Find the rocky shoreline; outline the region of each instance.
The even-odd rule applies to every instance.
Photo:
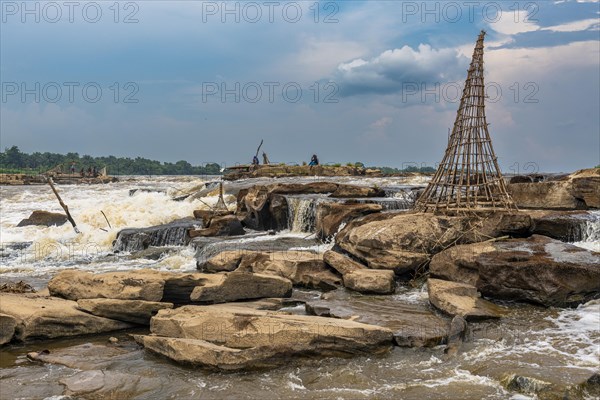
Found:
[[[558,190],[553,182],[528,182],[508,184],[521,211],[458,215],[424,214],[405,209],[385,210],[379,199],[387,195],[380,188],[327,182],[257,185],[238,191],[236,211],[216,213],[199,210],[191,217],[161,226],[121,230],[113,244],[113,251],[157,256],[179,245],[195,248],[197,272],[170,272],[145,269],[97,273],[74,270],[61,271],[53,276],[46,289],[36,293],[0,293],[0,344],[8,347],[59,338],[101,334],[125,329],[137,329],[131,339],[139,345],[127,351],[144,351],[182,364],[212,371],[240,371],[269,369],[309,359],[387,354],[395,348],[425,348],[443,346],[448,357],[455,357],[487,320],[500,325],[523,304],[561,308],[575,307],[600,298],[600,253],[578,247],[566,242],[581,240],[589,211],[599,208],[600,170],[580,171],[561,180]],[[486,374],[501,382],[510,391],[535,394],[540,398],[579,398],[600,393],[598,371],[580,379],[580,383],[560,386],[553,380],[518,372],[510,376],[490,370]],[[102,368],[81,371],[82,376],[64,381],[65,394],[86,396],[90,393],[127,393],[127,380],[114,372],[98,375]],[[270,234],[293,228],[292,202],[299,196],[308,196],[305,205],[309,206],[311,238],[281,238]],[[78,348],[75,355],[34,352],[28,357],[37,362],[65,365],[68,360],[84,358],[88,348]],[[423,288],[430,302],[426,305],[398,302],[396,295],[410,285]],[[61,223],[51,215],[37,223]],[[95,392],[83,383],[87,380],[100,386]],[[265,237],[260,241],[242,241],[244,237]],[[560,193],[540,200],[541,192]],[[100,350],[119,353],[118,345]],[[326,246],[319,250],[312,249],[316,244]]]

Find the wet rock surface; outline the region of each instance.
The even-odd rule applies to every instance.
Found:
[[[461,245],[450,248],[434,256],[430,265],[431,276],[475,286],[482,294],[493,298],[533,302],[548,306],[573,306],[600,296],[600,254],[549,238],[535,234],[531,238]]]
[[[459,316],[464,318],[468,321],[479,320],[489,318],[500,318],[508,312],[508,309],[494,304],[481,298],[475,286],[467,284],[447,281],[437,279],[429,278],[427,284],[430,303],[440,310],[451,316]]]
[[[62,225],[67,222],[67,216],[64,214],[37,210],[32,212],[32,213],[28,218],[21,220],[17,226],[20,227],[35,225],[40,226],[58,226]]]
[[[448,332],[448,326],[449,322],[435,315],[425,304],[413,304],[397,300],[392,296],[361,295],[344,290],[339,290],[322,295],[320,299],[306,302],[307,313],[315,315],[344,319],[351,319],[355,321],[384,327],[393,331],[395,344],[404,347],[430,347],[439,345],[446,339]]]
[[[0,314],[0,345],[6,344],[12,340],[15,334],[17,324],[17,320],[13,316],[5,314]]]
[[[323,239],[331,237],[337,233],[342,224],[362,216],[382,211],[383,207],[378,204],[344,203],[322,203],[317,205],[316,214],[316,230],[317,236]]]
[[[193,218],[184,218],[170,223],[146,228],[130,228],[121,230],[118,234],[113,246],[113,251],[126,251],[131,252],[143,250],[150,247],[173,246],[180,246],[187,245],[190,240],[188,233],[189,230],[201,227],[201,222]]]

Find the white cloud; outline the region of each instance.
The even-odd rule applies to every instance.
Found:
[[[370,127],[376,129],[383,129],[390,125],[393,122],[392,118],[388,117],[383,117],[371,123]]]
[[[499,33],[506,35],[513,35],[521,33],[536,31],[540,28],[535,22],[528,20],[528,11],[524,10],[521,10],[516,12],[512,11],[508,11],[500,12],[497,18],[499,20],[490,24],[491,29]]]
[[[544,30],[556,32],[573,32],[589,30],[589,29],[598,30],[600,27],[600,22],[597,18],[595,19],[590,19],[575,21],[563,24],[541,28],[541,30]]]
[[[339,84],[344,95],[348,95],[360,93],[389,93],[401,91],[403,85],[409,83],[423,84],[437,82],[444,82],[462,75],[464,68],[468,63],[468,59],[460,54],[456,49],[435,49],[426,44],[420,44],[416,50],[408,46],[397,49],[386,50],[379,55],[367,60],[360,58],[338,65],[333,80]]]

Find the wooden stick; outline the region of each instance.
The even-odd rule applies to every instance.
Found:
[[[55,188],[51,177],[48,177],[48,182],[52,190],[57,198],[59,202],[59,203],[64,210],[69,221],[72,225],[76,233],[81,233],[77,227],[75,222],[70,213],[68,207],[62,200],[60,196]]]
[[[110,229],[111,228],[112,230],[112,227],[107,217],[103,211],[101,209],[100,211],[104,217]]]

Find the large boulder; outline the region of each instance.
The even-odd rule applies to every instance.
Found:
[[[594,168],[590,169],[582,170],[556,180],[546,180],[541,182],[529,183],[511,183],[506,186],[508,190],[518,207],[522,208],[543,209],[577,209],[600,208],[600,168]]]
[[[203,270],[209,272],[231,271],[235,270],[279,276],[291,280],[294,286],[329,290],[338,287],[342,284],[340,277],[332,271],[326,267],[321,254],[305,251],[293,251],[225,251],[218,254],[199,266]]]
[[[210,275],[209,281],[200,286],[196,286],[190,296],[190,298],[193,302],[212,303],[223,303],[231,301],[262,298],[269,297],[290,297],[292,292],[292,281],[278,276],[257,274],[246,272],[239,272],[235,272]]]
[[[475,287],[468,284],[441,280],[430,278],[427,282],[428,291],[430,303],[442,311],[452,316],[459,316],[468,321],[478,320],[492,318],[499,318],[508,313],[506,309],[481,298]]]
[[[307,313],[320,316],[344,319],[349,319],[359,322],[388,328],[393,332],[395,344],[402,347],[432,347],[442,344],[447,337],[449,322],[433,313],[426,302],[403,301],[390,296],[365,295],[342,289],[322,294],[320,299],[307,301],[305,305]]]
[[[159,310],[164,309],[173,308],[173,304],[164,302],[155,302],[139,300],[129,300],[107,299],[99,298],[97,299],[81,299],[77,301],[78,307],[81,310],[97,316],[143,325],[149,325],[151,317],[155,315]]]
[[[37,210],[32,212],[32,213],[28,218],[21,220],[17,226],[20,227],[33,225],[44,226],[58,226],[62,225],[67,222],[67,216],[64,214]]]
[[[16,320],[15,339],[21,341],[29,339],[45,339],[105,332],[110,331],[129,328],[134,325],[123,322],[95,316],[79,310],[76,302],[52,297],[46,297],[31,295],[6,294],[2,293],[0,297],[0,313],[11,316]]]
[[[171,310],[161,310],[151,321],[151,336],[137,336],[136,341],[152,351],[161,354],[178,362],[219,369],[231,370],[275,365],[287,362],[289,357],[300,356],[331,356],[381,353],[387,351],[392,343],[392,332],[388,329],[356,322],[311,316],[306,316],[236,307],[213,306],[186,306]]]
[[[568,211],[546,210],[533,210],[528,212],[532,219],[532,233],[550,237],[556,239],[567,242],[574,242],[583,240],[590,222],[596,220],[600,221],[600,217],[595,216],[587,211]]]
[[[589,251],[576,246],[539,235],[534,235],[530,238],[491,242],[485,242],[452,247],[434,256],[430,265],[431,276],[475,286],[483,295],[494,298],[533,302],[548,306],[572,306],[600,296],[600,253]]]
[[[571,192],[575,198],[582,200],[588,208],[600,208],[600,168],[593,168],[591,169],[581,170],[571,174],[572,187]]]
[[[389,270],[382,270],[370,269],[342,254],[329,250],[323,256],[326,263],[339,272],[343,277],[344,286],[349,289],[363,293],[390,294],[395,291],[395,275],[393,271]]]
[[[317,236],[323,239],[331,237],[337,233],[340,226],[350,220],[374,213],[382,211],[382,206],[378,204],[348,203],[333,203],[325,202],[317,204],[316,213],[316,230]]]
[[[433,255],[455,244],[479,242],[490,238],[506,235],[527,236],[531,227],[531,218],[527,214],[516,212],[497,212],[484,215],[454,216],[402,212],[402,213],[375,214],[350,222],[336,237],[336,245],[373,269],[390,269],[400,276],[424,268]]]

